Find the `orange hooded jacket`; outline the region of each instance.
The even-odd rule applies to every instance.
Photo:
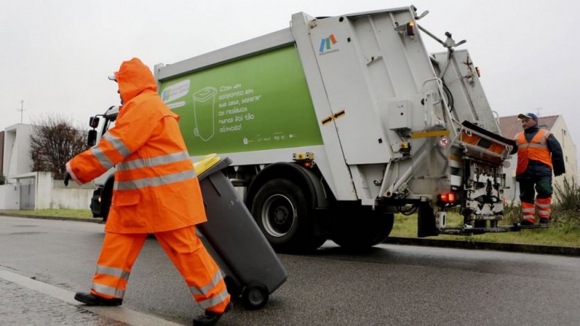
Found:
[[[120,94],[124,104],[119,113],[115,126],[105,134],[97,145],[71,159],[67,164],[67,170],[75,181],[81,184],[91,181],[116,165],[115,179],[112,202],[105,230],[114,233],[152,233],[173,230],[205,222],[206,218],[199,182],[178,125],[179,116],[170,111],[157,94],[156,82],[150,70],[138,58],[123,62],[116,76]]]

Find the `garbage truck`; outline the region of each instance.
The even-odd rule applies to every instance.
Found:
[[[395,214],[417,215],[418,237],[442,234],[466,234],[511,231],[499,223],[504,217],[505,164],[515,146],[513,140],[502,137],[494,114],[481,87],[479,71],[467,50],[461,48],[465,41],[456,42],[450,32],[440,38],[418,23],[428,15],[411,6],[408,7],[315,18],[302,12],[292,15],[289,27],[208,53],[170,64],[155,64],[154,72],[161,98],[181,118],[179,123],[192,160],[214,153],[233,162],[224,172],[233,184],[270,244],[278,251],[307,251],[319,247],[328,239],[347,249],[364,249],[383,242],[391,232]],[[95,216],[107,217],[114,181],[111,171],[99,179],[91,207]],[[112,108],[92,118],[89,144],[93,144],[113,124],[119,107]],[[431,38],[443,46],[438,53],[429,53],[423,39]],[[462,220],[458,225],[448,225],[446,217],[449,211],[459,212]]]

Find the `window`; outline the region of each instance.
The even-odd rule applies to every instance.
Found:
[[[565,129],[564,129],[562,129],[562,133],[561,142],[562,147],[565,148],[566,131]]]

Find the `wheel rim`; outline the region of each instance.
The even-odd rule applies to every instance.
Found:
[[[266,232],[270,235],[278,238],[287,235],[293,228],[296,222],[296,211],[294,206],[288,197],[278,194],[276,194],[269,197],[265,202],[261,217],[262,223]]]
[[[249,291],[248,296],[248,302],[254,306],[259,306],[263,304],[266,297],[266,295],[262,289],[260,288],[254,288]]]

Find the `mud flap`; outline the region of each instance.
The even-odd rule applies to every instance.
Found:
[[[418,215],[418,237],[422,237],[435,236],[439,234],[439,232],[436,226],[435,216],[432,208],[428,202],[424,202],[419,204]]]

